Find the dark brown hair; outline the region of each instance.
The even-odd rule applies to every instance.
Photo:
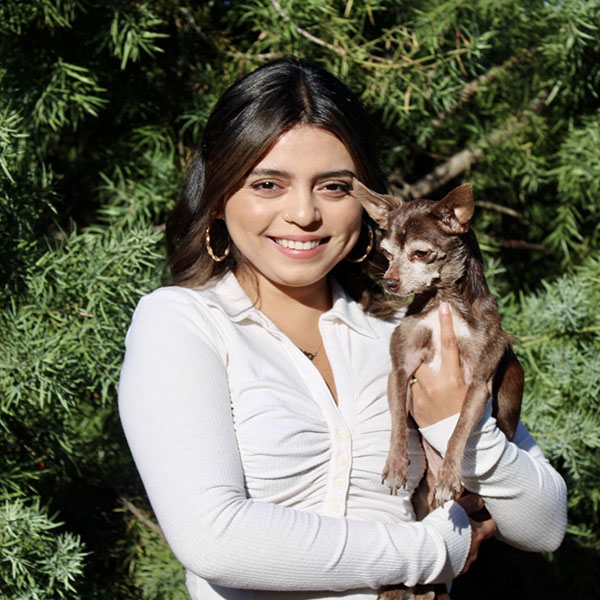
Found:
[[[336,135],[346,146],[357,168],[357,175],[364,184],[380,193],[386,190],[378,163],[376,150],[371,135],[372,131],[366,111],[349,89],[330,73],[311,63],[293,59],[281,59],[264,65],[236,82],[225,91],[207,121],[198,155],[192,165],[181,197],[168,218],[166,231],[168,252],[173,284],[191,287],[201,285],[211,278],[235,269],[244,259],[230,241],[223,219],[215,219],[229,197],[239,189],[253,168],[269,150],[283,132],[298,124],[306,124],[322,128]],[[333,275],[351,296],[362,303],[364,309],[380,316],[388,316],[392,311],[383,298],[382,290],[373,275],[381,276],[388,264],[376,247],[363,263],[341,262],[333,269]],[[209,225],[213,252],[221,256],[230,244],[232,253],[222,262],[217,263],[206,253],[205,232]],[[368,243],[368,234],[365,226],[352,256],[361,256]]]

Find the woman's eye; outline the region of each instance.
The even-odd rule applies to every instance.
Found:
[[[252,184],[253,189],[266,190],[272,190],[276,188],[277,187],[275,183],[271,181],[261,181],[263,182],[259,182]]]
[[[350,185],[342,182],[329,182],[321,186],[321,190],[325,192],[330,195],[337,196],[341,197],[349,193],[350,189]]]
[[[273,181],[267,180],[256,182],[251,184],[251,188],[255,191],[260,194],[269,196],[276,195],[281,191],[282,187]]]

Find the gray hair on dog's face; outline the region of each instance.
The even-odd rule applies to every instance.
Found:
[[[446,236],[439,240],[434,240],[427,236],[421,236],[411,228],[410,218],[405,223],[404,233],[394,225],[382,241],[381,245],[390,261],[383,280],[398,282],[392,286],[388,286],[388,291],[400,296],[408,296],[453,283],[464,273],[466,253],[454,235],[450,239]]]

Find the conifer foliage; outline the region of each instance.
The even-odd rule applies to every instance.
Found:
[[[371,114],[392,191],[406,198],[439,197],[458,183],[472,181],[477,201],[476,227],[507,329],[520,337],[516,349],[527,373],[523,418],[550,459],[563,473],[569,486],[570,524],[566,544],[552,557],[529,556],[498,545],[493,566],[482,557],[469,576],[457,580],[455,598],[485,597],[504,598],[518,584],[522,598],[595,597],[600,590],[597,564],[600,557],[600,416],[600,324],[597,317],[600,295],[600,0],[404,0],[250,0],[246,1],[131,0],[4,0],[0,5],[0,336],[0,597],[4,599],[184,599],[183,572],[169,550],[149,507],[123,439],[116,410],[116,391],[126,329],[138,297],[160,285],[165,273],[163,232],[165,216],[174,201],[204,123],[218,96],[234,79],[270,59],[291,55],[316,61],[343,79],[363,100]],[[496,558],[511,562],[510,576]]]

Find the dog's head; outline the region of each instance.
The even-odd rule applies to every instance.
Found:
[[[420,199],[406,202],[393,196],[375,193],[354,179],[352,193],[371,217],[386,232],[380,246],[390,262],[383,281],[384,286],[388,292],[403,296],[421,293],[455,283],[464,273],[467,249],[461,236],[469,231],[469,224],[474,208],[471,184],[464,184],[456,188],[440,201]]]

